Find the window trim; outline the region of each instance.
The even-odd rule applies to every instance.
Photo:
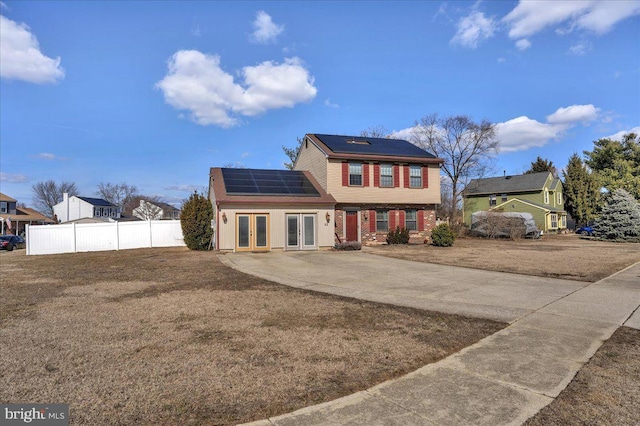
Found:
[[[489,207],[496,206],[497,204],[497,195],[495,194],[491,194],[489,197]]]
[[[501,202],[507,202],[508,200],[508,194],[504,193],[502,194],[501,195]]]
[[[388,232],[389,230],[389,211],[387,210],[376,210],[376,232]],[[379,225],[381,222],[386,224],[386,229],[382,229]],[[381,217],[378,215],[383,215],[382,218],[378,218]]]
[[[381,163],[379,166],[379,186],[383,188],[393,188],[394,186],[394,181],[393,164],[391,163]],[[389,178],[390,180],[390,184],[383,184],[384,178]],[[388,167],[388,174],[383,174],[383,169],[385,168]]]
[[[420,165],[409,165],[409,188],[419,189],[423,187],[422,170],[422,166]],[[412,171],[415,171],[413,170],[418,170],[419,174],[416,176],[412,175]],[[419,181],[417,185],[413,185],[413,179],[419,179]]]
[[[348,182],[349,186],[361,187],[364,186],[364,180],[363,163],[361,162],[349,162],[348,165]],[[360,184],[353,184],[352,181],[352,176],[356,177],[357,176],[361,177],[360,178]],[[359,166],[360,173],[352,173],[352,166]]]
[[[405,209],[404,215],[405,217],[405,222],[404,227],[410,231],[417,231],[418,229],[417,217],[418,217],[417,213],[417,209]],[[409,212],[413,212],[414,216],[413,220],[409,220]],[[409,223],[413,223],[415,227],[411,228],[409,225]]]
[[[9,208],[8,206],[8,202],[6,202],[2,201],[1,203],[0,201],[0,213],[8,213]]]
[[[558,191],[556,195],[556,198],[557,204],[562,204],[562,192]]]
[[[544,191],[544,204],[549,204],[549,193],[548,189],[545,188]]]
[[[550,216],[550,225],[551,229],[558,229],[558,215],[555,213],[551,213]],[[555,227],[554,225],[555,222]]]

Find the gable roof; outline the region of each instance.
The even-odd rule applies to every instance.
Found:
[[[473,179],[466,187],[464,191],[464,195],[502,194],[503,193],[526,192],[538,191],[542,190],[551,172],[534,173],[510,176],[505,176],[477,179]]]
[[[503,206],[513,202],[518,202],[524,204],[543,210],[547,212],[566,212],[562,209],[548,205],[544,205],[527,200],[523,200],[518,198],[513,198],[509,200],[498,205],[491,207],[490,210],[494,210],[499,209]]]
[[[347,159],[376,160],[396,161],[438,164],[444,162],[432,154],[405,140],[384,138],[374,138],[359,136],[333,135],[321,134],[307,134],[306,137],[310,139],[328,158]]]
[[[77,196],[77,198],[95,206],[96,206],[118,207],[113,204],[103,199],[99,198],[84,197],[78,196]]]
[[[213,189],[216,202],[252,203],[269,203],[280,204],[295,203],[331,205],[335,205],[335,199],[324,191],[312,175],[306,171],[284,170],[248,169],[216,168],[210,168],[211,185]]]
[[[0,201],[9,202],[17,202],[17,200],[2,193],[0,193]]]

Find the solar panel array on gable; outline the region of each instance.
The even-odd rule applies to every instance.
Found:
[[[225,168],[221,168],[222,173],[227,193],[239,195],[269,195],[292,196],[321,196],[305,174],[301,171],[276,170],[243,169]]]
[[[405,157],[420,157],[435,158],[435,156],[405,140],[381,138],[379,138],[318,134],[314,135],[335,153],[375,155],[381,155]]]

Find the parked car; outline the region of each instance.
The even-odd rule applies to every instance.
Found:
[[[0,235],[0,249],[3,250],[11,251],[15,248],[19,249],[21,248],[25,248],[26,244],[25,240],[22,237],[13,235]]]
[[[580,235],[585,235],[592,236],[593,234],[593,230],[591,226],[584,226],[577,229],[576,228],[576,233]]]

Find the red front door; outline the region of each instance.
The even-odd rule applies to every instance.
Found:
[[[356,211],[346,211],[346,241],[358,241],[358,215]]]

